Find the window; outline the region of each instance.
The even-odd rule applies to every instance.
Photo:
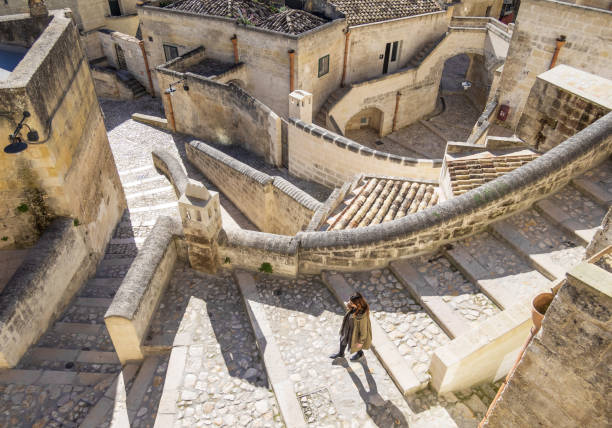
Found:
[[[392,47],[391,60],[392,62],[397,60],[398,45],[399,43],[398,41],[394,41]]]
[[[318,77],[321,77],[325,75],[329,72],[329,55],[320,58],[318,62]]]
[[[491,6],[487,6],[485,14],[486,17],[490,17],[491,10],[492,8]]]
[[[179,56],[178,52],[178,48],[176,46],[168,45],[164,44],[163,47],[166,61],[169,61]]]

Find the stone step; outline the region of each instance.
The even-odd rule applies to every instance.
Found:
[[[122,368],[121,372],[115,375],[113,382],[106,390],[104,395],[89,412],[83,422],[81,423],[80,428],[96,428],[104,426],[109,414],[115,409],[126,409],[126,388],[138,371],[139,364],[128,364]],[[129,420],[122,418],[121,420],[113,421],[110,426],[117,427],[130,427]]]
[[[436,291],[431,287],[423,276],[414,268],[410,262],[405,260],[390,263],[390,269],[416,300],[422,305],[441,328],[448,334],[450,338],[454,338],[470,329],[470,323],[462,317],[458,316],[450,305],[446,302],[442,296],[437,295]]]
[[[82,297],[104,297],[106,298],[113,297],[118,289],[123,279],[124,278],[93,278],[88,281],[84,287],[80,290],[78,295]]]
[[[39,385],[43,386],[54,385],[67,385],[88,386],[95,385],[114,375],[103,373],[82,373],[52,370],[18,369],[2,369],[0,372],[0,384],[31,385]]]
[[[71,334],[96,335],[101,333],[105,330],[103,325],[99,324],[75,323],[61,322],[57,322],[52,326],[52,330],[60,333]]]
[[[112,302],[113,298],[99,298],[81,297],[77,297],[74,304],[78,306],[89,306],[101,308],[108,308]]]
[[[609,207],[612,203],[612,191],[596,182],[583,178],[577,178],[572,181],[572,183],[575,187],[589,198],[595,201],[599,204],[605,207]]]
[[[147,172],[156,171],[154,166],[151,162],[151,164],[143,166],[130,169],[122,170],[118,171],[121,178],[134,174],[142,174],[143,172]]]
[[[114,351],[113,344],[104,324],[75,323],[63,322],[56,322],[40,339],[37,344],[38,347],[45,347],[50,348],[55,347],[77,349],[92,349],[109,352]]]
[[[564,278],[567,271],[581,262],[584,256],[585,250],[578,242],[549,222],[534,210],[528,210],[514,216],[509,219],[498,222],[491,225],[491,231],[508,244],[516,251],[528,259],[531,265],[550,280]]]
[[[142,404],[148,389],[151,385],[160,361],[160,359],[156,356],[150,356],[145,359],[140,368],[136,377],[129,390],[127,397],[127,409],[129,417],[129,420],[133,420],[141,405]],[[148,410],[153,411],[153,408]]]
[[[535,205],[537,210],[561,228],[570,233],[580,241],[582,245],[586,245],[591,241],[605,214],[605,210],[598,204],[584,195],[579,190],[572,186],[568,185],[557,193],[545,199],[538,201]]]
[[[146,195],[127,200],[128,208],[131,213],[136,212],[142,208],[162,206],[165,208],[173,206],[178,207],[176,195],[172,187],[169,187],[164,191]],[[165,206],[165,204],[174,204],[170,205]]]
[[[154,205],[150,205],[131,208],[130,206],[129,211],[131,216],[136,213],[150,213],[155,211],[159,211],[159,213],[155,213],[156,216],[165,215],[160,211],[163,211],[172,208],[177,209],[178,205],[176,200],[170,202],[166,202]]]
[[[285,364],[266,315],[265,309],[260,301],[253,275],[246,272],[235,272],[235,279],[245,304],[247,314],[252,327],[260,354],[266,368],[270,385],[275,394],[284,423],[288,427],[307,427],[302,413],[301,406],[297,399],[293,382],[290,378],[288,370]]]
[[[523,301],[530,301],[535,295],[550,289],[550,281],[531,266],[502,242],[494,238],[489,233],[483,233],[454,244],[450,249],[444,250],[451,262],[468,278],[475,284],[498,306],[503,309]]]
[[[61,322],[97,324],[102,325],[104,324],[104,316],[109,305],[96,305],[72,304],[62,315],[59,321]],[[76,299],[98,299],[100,298],[79,298]],[[109,302],[113,299],[103,299]]]
[[[160,194],[166,194],[170,192],[175,195],[174,191],[174,187],[170,185],[160,186],[155,187],[145,190],[140,190],[133,192],[126,192],[126,198],[128,201],[146,196]]]
[[[28,365],[36,365],[46,361],[68,362],[92,364],[120,364],[119,360],[115,352],[109,352],[105,351],[55,348],[35,347],[29,350],[25,357]]]
[[[144,190],[148,190],[150,188],[154,188],[162,186],[169,181],[167,179],[163,174],[158,174],[147,178],[130,181],[122,181],[122,185],[126,193]]]
[[[372,338],[372,347],[376,355],[402,394],[406,395],[415,392],[424,388],[428,385],[428,380],[422,380],[412,371],[411,366],[405,357],[400,354],[396,347],[384,331],[379,325],[375,318],[371,318]],[[323,272],[322,277],[323,281],[335,297],[339,304],[343,306],[355,292],[340,274],[332,274],[328,272]]]

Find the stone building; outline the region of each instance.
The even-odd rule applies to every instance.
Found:
[[[19,52],[19,59],[2,74],[0,82],[0,132],[4,140],[0,157],[0,238],[0,265],[8,258],[36,254],[35,260],[11,277],[11,271],[0,286],[2,305],[0,309],[1,366],[14,365],[22,354],[48,326],[53,314],[67,303],[101,258],[113,228],[123,212],[125,200],[108,140],[86,57],[79,42],[79,34],[68,11],[58,10],[48,13],[43,6],[29,14],[0,17],[0,55]],[[58,247],[48,246],[50,239]],[[29,320],[27,325],[20,321],[25,318]],[[29,253],[18,250],[31,249]]]

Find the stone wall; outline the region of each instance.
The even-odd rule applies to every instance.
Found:
[[[54,319],[62,313],[83,282],[95,271],[96,257],[90,257],[85,227],[75,227],[72,219],[60,218],[53,221],[34,247],[30,249],[27,256],[0,294],[0,368],[14,367],[30,346],[34,344],[52,323]]]
[[[565,64],[608,79],[612,79],[612,57],[609,53],[609,46],[612,39],[612,12],[551,0],[522,0],[507,60],[502,73],[499,98],[500,104],[509,106],[510,110],[505,125],[515,130],[522,113],[530,91],[538,75],[549,68],[556,45],[556,39],[563,35],[567,40],[559,53],[557,64]]]
[[[104,26],[105,16],[110,13],[108,0],[44,0],[48,9],[60,9],[69,8],[73,13],[74,18],[77,25],[81,30],[86,31]],[[10,15],[20,13],[29,13],[28,0],[5,0],[0,7],[0,15]]]
[[[133,99],[134,95],[130,88],[125,85],[117,76],[116,71],[97,67],[92,67],[91,72],[95,88],[96,94],[99,97],[114,99],[127,100]]]
[[[278,166],[281,162],[281,119],[272,110],[237,86],[219,83],[191,73],[180,73],[158,66],[157,73],[157,80],[163,88],[168,88],[171,83],[184,79],[171,96],[163,96],[164,108],[167,114],[172,109],[177,132],[188,134],[203,140],[226,145],[235,144],[264,157],[268,163]],[[185,84],[190,90],[183,90]]]
[[[0,134],[10,135],[26,109],[31,115],[24,122],[39,135],[37,143],[28,146],[27,150],[17,154],[0,156],[0,198],[3,202],[0,212],[0,236],[8,238],[0,242],[0,247],[19,247],[32,245],[52,218],[57,215],[75,218],[90,230],[89,239],[93,253],[100,255],[125,204],[123,193],[110,148],[87,61],[79,44],[76,28],[70,19],[64,17],[63,11],[55,11],[51,22],[7,80],[0,82],[0,110],[11,114],[0,118]],[[27,130],[20,134],[26,140]]]
[[[612,109],[612,102],[607,102],[605,94],[612,93],[612,81],[563,65],[559,65],[553,69],[541,74],[537,79],[532,88],[517,128],[517,135],[524,141],[539,151],[545,151],[557,145],[603,116]]]
[[[437,179],[442,161],[438,160],[416,159],[398,156],[374,150],[313,124],[307,124],[297,119],[290,119],[288,126],[289,166],[289,171],[292,175],[317,182],[328,187],[340,186],[351,179],[358,173],[377,174],[411,178]]]
[[[180,224],[175,220],[169,217],[160,217],[157,221],[127,273],[115,295],[112,302],[104,316],[106,325],[114,347],[122,364],[132,361],[139,361],[145,359],[141,346],[151,320],[172,274],[180,252],[177,248],[176,239],[182,234]]]
[[[35,19],[31,19],[29,13],[18,16],[0,16],[0,43],[18,46],[28,48],[32,46],[36,40],[48,25],[50,19],[43,18]]]
[[[383,65],[384,53],[387,43],[399,42],[397,61],[389,62],[388,72],[392,73],[405,67],[410,59],[418,53],[423,46],[442,37],[447,30],[453,10],[444,11],[431,13],[393,20],[350,27],[350,42],[346,83],[357,83],[382,75]]]
[[[122,69],[117,58],[117,50],[120,48],[124,56],[127,69],[137,81],[153,94],[153,89],[150,84],[144,59],[143,52],[140,46],[141,41],[133,36],[114,31],[104,30],[99,30],[98,34],[104,55],[111,66],[118,70]]]
[[[187,147],[188,159],[236,205],[244,215],[256,225],[261,231],[287,235],[294,235],[308,225],[313,214],[319,207],[321,203],[290,183],[280,177],[272,177],[248,166],[203,143],[193,140]]]
[[[489,82],[493,80],[494,71],[504,59],[507,51],[509,35],[504,25],[494,25],[488,18],[454,18],[448,33],[418,66],[399,69],[393,73],[358,83],[353,83],[350,89],[331,109],[329,113],[341,130],[345,131],[349,123],[355,120],[365,109],[376,109],[381,114],[380,135],[391,133],[397,104],[396,129],[409,125],[429,114],[435,109],[444,64],[446,60],[459,54],[466,53],[473,57],[480,57],[482,68],[477,64],[471,65],[472,74],[480,73],[486,76],[486,93]],[[479,98],[483,98],[482,104],[486,95],[481,94]],[[399,103],[396,97],[400,94]]]
[[[503,0],[463,0],[459,3],[454,5],[453,10],[453,16],[467,16],[471,17],[482,16],[482,17],[487,16],[497,19],[500,17]]]
[[[153,68],[166,62],[162,44],[168,44],[179,47],[179,54],[203,45],[209,57],[229,63],[235,62],[231,38],[236,34],[240,61],[248,63],[246,91],[281,115],[286,115],[288,110],[289,78],[289,57],[288,50],[297,50],[297,38],[287,35],[257,28],[237,25],[234,19],[212,16],[206,16],[184,12],[147,6],[138,8],[146,50],[149,56],[149,64]],[[158,86],[156,93],[160,94]]]
[[[592,264],[584,263],[568,272],[566,283],[561,287],[547,311],[540,331],[532,340],[483,426],[488,427],[511,426],[553,426],[561,428],[578,427],[609,427],[609,397],[611,385],[609,376],[612,311],[612,274]]]

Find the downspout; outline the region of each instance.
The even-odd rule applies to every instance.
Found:
[[[141,49],[147,74],[149,85],[150,93],[152,97],[155,97],[155,94],[152,81],[151,72],[150,70],[147,56],[143,41],[141,40],[139,43],[140,49]]]
[[[348,56],[349,44],[350,30],[348,27],[345,31],[344,29],[345,37],[345,46],[343,62],[343,68],[341,82],[341,87],[344,87],[345,83],[346,72],[347,66]]]
[[[548,69],[552,69],[556,64],[560,50],[565,43],[566,41],[566,36],[562,35],[560,37],[556,39],[556,46],[551,63]]]
[[[239,62],[239,58],[237,40],[237,35],[236,37],[235,33],[231,39],[233,45],[233,49],[235,64],[238,64]]]
[[[400,98],[401,96],[401,92],[398,91],[396,94],[396,100],[394,113],[392,125],[392,131],[393,133],[396,129],[397,115],[399,107]]]
[[[175,132],[177,132],[176,128],[174,115],[171,96],[171,92],[165,92],[166,99],[168,108],[166,113],[168,121],[170,125],[172,130]]]
[[[289,55],[290,69],[290,92],[294,92],[294,59],[295,51],[292,49],[288,51]]]

